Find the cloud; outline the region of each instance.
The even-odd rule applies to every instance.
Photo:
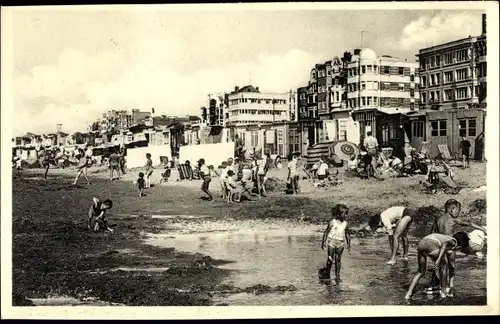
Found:
[[[481,34],[481,16],[476,13],[467,12],[465,13],[442,13],[438,14],[433,17],[423,16],[410,22],[404,29],[399,41],[400,46],[404,50],[417,49],[467,37],[470,35],[475,36]]]
[[[222,66],[214,66],[187,73],[176,68],[175,61],[184,59],[183,49],[178,46],[161,46],[157,52],[148,40],[141,44],[146,46],[133,54],[114,51],[99,52],[88,56],[84,52],[68,48],[62,51],[56,65],[49,66],[35,66],[30,75],[20,75],[14,79],[14,102],[17,122],[13,123],[15,136],[28,132],[54,132],[58,123],[62,124],[65,132],[85,131],[88,124],[94,121],[108,110],[137,108],[143,110],[148,110],[155,106],[156,114],[178,115],[199,114],[201,106],[207,105],[207,94],[214,92],[230,91],[237,85],[246,85],[251,77],[251,82],[265,92],[283,92],[302,85],[307,82],[310,68],[325,57],[298,50],[291,50],[282,54],[261,54],[256,60],[249,62],[229,62]]]

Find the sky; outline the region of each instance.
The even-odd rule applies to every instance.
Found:
[[[344,51],[367,46],[377,53],[415,60],[415,56],[421,48],[481,33],[481,11],[435,10],[388,10],[382,11],[350,10],[319,10],[239,11],[225,10],[196,11],[146,10],[123,10],[113,9],[90,10],[44,9],[31,8],[12,11],[13,109],[21,123],[13,123],[13,135],[18,136],[30,131],[35,133],[54,132],[60,123],[64,132],[86,131],[87,125],[109,110],[138,108],[145,111],[154,107],[156,114],[176,115],[199,114],[201,106],[208,105],[208,93],[227,92],[250,83],[259,87],[262,92],[284,92],[307,84],[310,70],[314,65],[342,55]]]

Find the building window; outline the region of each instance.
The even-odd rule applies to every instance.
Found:
[[[468,68],[464,68],[456,71],[456,80],[459,81],[466,80],[468,77]]]
[[[448,53],[444,55],[444,64],[447,65],[452,64],[453,62],[453,53]]]
[[[435,67],[435,58],[433,55],[430,59],[430,66],[431,68]]]
[[[471,118],[469,119],[463,119],[459,120],[459,136],[462,137],[467,137],[467,136],[471,137],[475,137],[477,133],[476,130],[477,127],[475,118]]]
[[[415,76],[416,75],[412,74],[410,76],[410,81],[413,82],[415,81]]]
[[[437,121],[431,121],[431,136],[437,137],[438,136],[446,136],[447,130],[447,124],[446,120],[439,120]]]
[[[439,67],[440,67],[441,56],[439,55],[437,55],[436,58],[436,66]]]
[[[440,83],[440,74],[439,73],[435,75],[436,77],[436,85],[439,85]]]
[[[378,104],[378,97],[373,97],[373,103],[376,107]]]
[[[366,69],[367,73],[373,73],[373,70],[372,65],[367,65],[367,71]]]
[[[373,84],[373,90],[378,90],[379,89],[378,86],[378,81],[375,81]]]
[[[416,121],[412,123],[412,137],[424,137],[424,122],[422,121]]]
[[[464,99],[468,98],[468,89],[467,87],[464,87],[456,89],[456,99]]]
[[[445,82],[445,83],[449,83],[453,82],[453,72],[451,71],[446,71],[448,72],[444,72]]]
[[[404,68],[403,67],[399,67],[398,70],[398,74],[400,75],[404,75]]]
[[[461,50],[457,51],[457,62],[463,62],[467,60],[468,60],[468,50],[466,49]]]
[[[340,94],[337,90],[336,95],[336,100],[337,102],[340,101]]]
[[[405,91],[405,87],[404,84],[399,84],[398,89],[400,91]]]
[[[447,90],[444,90],[444,101],[449,101],[453,100],[453,90],[449,89],[445,89]]]
[[[412,99],[415,95],[415,90],[414,89],[410,89],[410,97],[412,97]]]
[[[440,101],[440,91],[438,91],[440,90],[436,91],[435,96],[435,101],[438,102]]]
[[[362,102],[361,106],[366,106],[366,97],[363,97],[361,98]]]
[[[373,67],[373,71],[376,75],[378,72],[378,67],[379,66],[375,65]]]
[[[367,97],[367,106],[371,106],[372,104],[372,97]]]
[[[434,86],[436,84],[435,81],[435,75],[430,75],[430,80],[429,84],[430,86]]]
[[[361,82],[361,90],[366,90],[366,83],[365,82]]]
[[[382,66],[383,72],[381,73],[386,74],[390,74],[390,67],[388,66]]]
[[[420,59],[420,68],[421,70],[425,70],[426,69],[426,65],[427,63],[426,59],[422,59],[421,61]]]
[[[361,67],[361,73],[364,74],[366,73],[366,66],[364,65],[362,66]]]
[[[415,104],[416,103],[412,102],[410,104],[410,110],[414,110],[415,108]]]
[[[425,88],[427,85],[427,78],[426,76],[422,76],[421,79],[421,87]]]
[[[421,93],[421,100],[423,104],[424,102],[424,105],[427,101],[427,97],[426,93]]]

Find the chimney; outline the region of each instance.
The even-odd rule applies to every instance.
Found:
[[[482,14],[482,35],[485,35],[486,33],[486,14]]]
[[[239,90],[239,86],[235,86],[235,92],[238,92]]]

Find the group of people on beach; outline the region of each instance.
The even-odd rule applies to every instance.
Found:
[[[445,204],[443,212],[433,220],[432,232],[420,240],[417,246],[418,270],[411,281],[405,300],[409,301],[418,282],[427,270],[427,259],[434,261],[431,283],[431,287],[426,289],[426,293],[439,294],[441,298],[453,297],[454,279],[456,266],[455,261],[456,251],[468,254],[475,254],[482,257],[482,251],[485,247],[486,231],[484,227],[459,219],[462,204],[454,199],[449,199]],[[408,232],[413,222],[419,216],[414,209],[403,206],[393,206],[376,215],[371,216],[368,223],[370,229],[374,231],[383,227],[388,235],[391,255],[386,264],[391,265],[396,264],[396,257],[399,247],[400,239],[403,246],[403,260],[408,262],[408,253],[409,247]],[[345,247],[350,251],[350,233],[347,220],[349,210],[347,206],[342,204],[338,204],[331,209],[332,216],[323,235],[321,249],[327,248],[327,259],[326,266],[320,270],[320,279],[330,279],[330,275],[333,264],[335,265],[335,280],[340,281],[341,258]],[[469,233],[453,231],[456,225],[466,226],[475,229]]]

